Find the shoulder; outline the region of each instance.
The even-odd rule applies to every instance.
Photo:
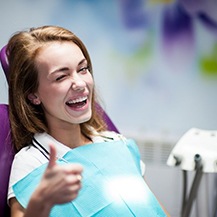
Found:
[[[35,148],[31,146],[29,146],[21,149],[15,156],[12,164],[11,173],[11,178],[18,179],[18,180],[22,178],[37,167],[47,162],[47,159],[42,157],[41,153]]]
[[[101,132],[94,132],[94,136],[91,137],[93,138],[91,138],[94,143],[100,142],[104,142],[115,141],[122,140],[126,141],[126,138],[122,135],[113,131],[103,131]]]
[[[139,171],[142,176],[146,175],[145,174],[145,171],[146,167],[144,162],[141,160],[140,151],[135,141],[132,139],[127,138],[121,134],[117,133],[113,131],[104,131],[100,133],[99,133],[97,137],[94,138],[100,142],[118,141],[121,140],[123,141],[123,144],[125,144],[130,152]]]
[[[28,146],[23,148],[15,155],[12,166],[14,167],[17,166],[21,166],[25,168],[33,169],[39,165],[40,165],[47,162],[47,159],[42,157],[41,153],[35,148],[32,146]]]
[[[15,156],[12,164],[10,176],[8,193],[8,197],[11,197],[12,193],[13,193],[12,186],[17,182],[23,178],[32,171],[39,166],[47,162],[47,159],[42,157],[39,151],[33,147],[32,146],[28,146],[21,149]]]
[[[124,136],[121,134],[111,131],[104,131],[99,133],[98,133],[92,138],[93,142],[102,142],[117,141],[122,140],[125,145],[127,146],[133,157],[135,162],[136,163],[138,168],[139,168],[142,175],[143,177],[145,173],[145,163],[141,160],[140,155],[140,151],[136,143],[133,139],[129,139]]]
[[[113,131],[105,131],[101,132],[94,132],[94,136],[91,138],[94,143],[108,142],[115,141],[121,141],[122,143],[122,144],[126,145],[126,146],[131,152],[133,151],[135,153],[139,152],[136,142],[132,139],[127,138],[121,134],[118,133]]]

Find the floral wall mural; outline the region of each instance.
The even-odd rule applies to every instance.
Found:
[[[1,44],[3,46],[11,34],[19,29],[46,24],[61,25],[70,29],[83,39],[89,50],[93,61],[95,79],[105,108],[122,133],[136,133],[153,132],[158,134],[163,132],[180,135],[192,127],[207,129],[217,129],[217,118],[216,114],[217,106],[216,96],[217,86],[217,3],[210,0],[161,0],[82,0],[78,1],[74,0],[32,1],[23,0],[21,4],[15,1],[12,9],[9,3],[1,3],[0,11],[3,17],[8,17],[7,22],[1,20],[2,31]],[[2,92],[0,96],[5,101],[6,92]],[[0,87],[5,89],[5,83]]]

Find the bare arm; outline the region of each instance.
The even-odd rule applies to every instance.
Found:
[[[29,216],[34,217],[38,217],[38,216],[40,212],[40,217],[48,217],[50,213],[50,208],[36,200],[35,202],[34,199],[31,198],[31,200],[29,204],[28,203],[28,208],[25,210],[19,203],[16,199],[17,198],[13,198],[10,200],[11,212],[11,216],[14,217],[27,217]]]
[[[28,205],[26,209],[23,208],[15,198],[10,199],[9,203],[11,207],[11,217],[48,217],[50,213],[51,208],[56,204],[62,204],[70,201],[76,198],[81,187],[81,178],[82,168],[79,164],[56,165],[56,149],[52,144],[50,147],[50,159],[47,168],[39,185],[34,192],[31,197]]]

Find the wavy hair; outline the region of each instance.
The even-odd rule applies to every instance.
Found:
[[[93,76],[91,60],[87,50],[82,41],[72,32],[64,28],[56,26],[44,26],[36,28],[32,28],[28,30],[15,33],[10,39],[7,46],[7,53],[9,65],[9,113],[11,128],[12,140],[16,151],[18,151],[22,148],[29,145],[35,133],[49,132],[44,112],[41,106],[34,106],[28,99],[28,95],[37,91],[39,85],[37,68],[35,64],[35,60],[41,48],[48,43],[57,41],[60,42],[73,42],[80,48],[87,61],[90,72]],[[89,137],[93,134],[91,127],[99,132],[106,129],[106,125],[102,117],[102,113],[96,106],[97,102],[95,90],[93,91],[92,110],[92,116],[89,121],[81,124],[81,131],[85,136]]]

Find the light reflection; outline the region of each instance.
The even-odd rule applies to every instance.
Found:
[[[104,185],[104,190],[108,198],[113,200],[117,202],[120,201],[120,197],[126,201],[136,203],[136,204],[140,203],[144,205],[148,203],[149,194],[147,190],[147,187],[145,183],[142,179],[135,176],[122,176],[120,177],[111,179],[111,180]]]

